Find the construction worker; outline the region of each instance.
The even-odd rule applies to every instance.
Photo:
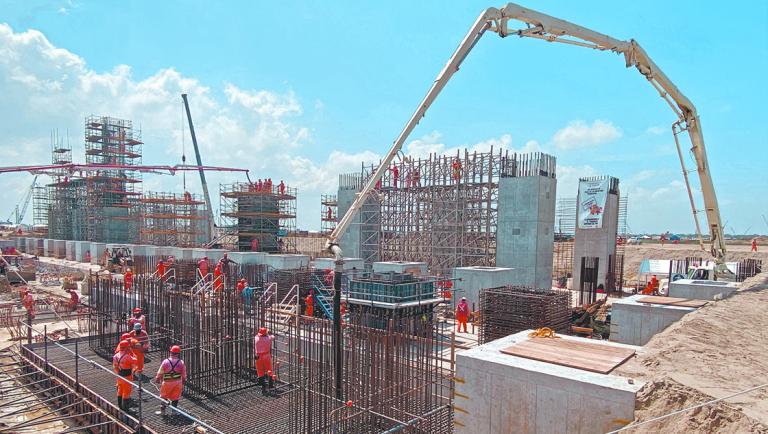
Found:
[[[142,329],[142,324],[138,322],[133,325],[133,330],[130,334],[131,339],[136,340],[132,348],[136,359],[136,365],[135,370],[137,374],[141,375],[143,372],[145,356],[145,353],[149,351],[150,345],[148,333]]]
[[[255,252],[258,251],[259,245],[259,241],[257,238],[253,238],[251,241],[251,251]]]
[[[455,313],[455,315],[457,322],[457,332],[460,332],[463,324],[464,333],[467,333],[467,323],[469,318],[470,310],[467,302],[465,297],[462,297],[460,302],[457,306]]]
[[[311,289],[309,293],[305,298],[305,315],[308,316],[312,317],[314,312],[313,311],[313,298]]]
[[[247,285],[247,282],[245,278],[242,278],[238,281],[236,289],[238,294],[242,294]]]
[[[281,180],[279,185],[278,186],[278,190],[280,195],[284,195],[285,193],[285,189],[286,187],[283,181],[284,180]]]
[[[160,391],[160,397],[166,400],[170,401],[171,406],[176,407],[183,391],[183,384],[187,378],[186,368],[184,363],[180,356],[181,348],[177,345],[170,347],[170,356],[162,362],[156,374],[155,381],[161,384]],[[165,415],[166,407],[165,402],[161,407],[161,414]]]
[[[260,192],[263,190],[263,183],[261,179],[258,179],[257,183],[256,184],[256,189],[259,193]]]
[[[120,347],[119,343],[123,341],[128,341],[130,345],[129,348],[129,352],[135,357],[134,353],[133,352],[133,340],[129,332],[127,332],[122,334],[119,342],[114,351],[114,355],[120,352]]]
[[[130,292],[132,288],[133,278],[133,274],[130,268],[128,268],[125,273],[124,276],[124,284],[125,290],[126,292]]]
[[[75,290],[71,288],[69,288],[65,290],[70,294],[70,299],[68,303],[68,309],[69,307],[70,312],[75,311],[76,311],[79,304],[79,296]]]
[[[254,339],[255,355],[255,363],[259,380],[258,381],[262,388],[262,395],[268,395],[268,388],[274,387],[274,377],[272,373],[271,344],[274,337],[268,334],[267,328],[261,327]]]
[[[22,306],[26,309],[27,313],[27,317],[30,322],[35,318],[35,302],[31,293],[30,289],[25,289],[22,294],[23,294],[22,299]]]
[[[192,195],[187,191],[186,190],[183,194],[183,200],[186,202],[191,202],[192,200]]]
[[[758,252],[758,248],[757,239],[756,237],[751,240],[751,252]]]
[[[461,177],[462,165],[461,161],[457,158],[453,160],[452,165],[452,178],[458,181]]]
[[[326,286],[331,287],[333,286],[334,282],[334,270],[330,269],[325,269],[324,272],[324,282]]]
[[[393,165],[391,169],[391,170],[393,173],[393,187],[396,188],[397,188],[398,179],[399,175],[399,170],[397,166],[395,165]]]
[[[208,276],[210,264],[207,256],[205,256],[200,260],[198,262],[198,268],[199,272],[202,277],[203,280],[207,281],[209,280]]]
[[[166,265],[163,259],[161,258],[160,258],[157,263],[156,270],[156,274],[158,279],[160,279],[161,283],[164,283],[164,278],[166,271]]]
[[[442,280],[438,281],[438,287],[442,289],[442,297],[446,300],[450,301],[452,299],[452,295],[451,290],[453,285],[451,280]]]
[[[232,265],[237,265],[237,263],[229,258],[227,253],[225,252],[222,257],[219,261],[219,265],[221,266],[221,271],[224,276],[224,278],[227,282],[230,287],[233,281],[230,281],[230,278],[232,275],[231,269]]]
[[[133,330],[136,323],[140,323],[143,330],[147,330],[146,325],[146,319],[142,309],[139,307],[135,307],[132,311],[133,316],[128,320],[128,326],[129,330]]]
[[[130,344],[128,340],[124,340],[119,343],[118,347],[119,351],[113,356],[113,366],[115,373],[123,378],[117,379],[117,398],[118,406],[121,410],[128,411],[129,407],[129,401],[132,390],[132,385],[128,382],[133,380],[133,374],[136,367],[136,359],[130,350]]]
[[[84,262],[86,263],[90,263],[91,261],[91,255],[90,250],[87,250],[84,254]]]
[[[218,292],[222,290],[224,286],[224,278],[222,274],[222,266],[220,262],[214,268],[213,276],[213,280],[214,290]]]
[[[641,294],[646,295],[656,295],[658,294],[659,286],[659,282],[656,275],[653,275],[651,280],[641,292]]]
[[[327,207],[326,216],[326,220],[328,221],[332,221],[332,209],[331,207]]]

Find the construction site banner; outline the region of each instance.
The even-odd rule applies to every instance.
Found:
[[[603,214],[606,202],[609,186],[609,178],[594,180],[580,180],[579,188],[578,227],[581,229],[587,229],[602,228]]]

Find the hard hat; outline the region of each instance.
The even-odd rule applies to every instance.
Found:
[[[121,336],[121,341],[124,340],[130,339],[130,334],[128,333],[123,333]]]
[[[120,340],[119,347],[121,349],[127,349],[130,347],[130,343],[126,340],[122,340],[121,342]]]
[[[174,353],[178,354],[182,351],[181,350],[180,346],[176,345],[173,345],[170,349],[170,353]]]
[[[246,279],[245,278],[241,278],[240,281],[242,282],[246,282]]]
[[[464,297],[461,298],[462,301],[466,301],[466,298]]]
[[[263,336],[267,335],[268,331],[266,327],[261,327],[259,330],[258,334],[261,336]]]
[[[135,323],[133,327],[135,331],[141,330],[141,323],[137,322],[138,323]]]
[[[142,311],[143,310],[139,307],[137,307],[133,309],[133,313],[141,313]]]
[[[131,272],[131,269],[129,268],[127,268],[127,272]]]

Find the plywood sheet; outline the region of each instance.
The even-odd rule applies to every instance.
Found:
[[[501,350],[502,353],[579,369],[606,374],[635,354],[635,350],[626,348],[559,338],[531,338]]]
[[[705,306],[708,302],[705,300],[688,299],[682,298],[658,296],[649,296],[638,299],[638,303],[644,303],[666,305],[683,307],[698,308]]]

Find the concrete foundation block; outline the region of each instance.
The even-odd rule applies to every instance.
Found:
[[[100,264],[104,264],[105,253],[106,249],[106,244],[98,242],[91,242],[90,244],[91,260],[91,264],[95,265]]]
[[[90,262],[90,242],[84,241],[76,241],[74,245],[74,250],[75,256],[74,254],[75,261],[80,262],[86,262],[87,255]]]
[[[428,275],[428,267],[426,263],[422,262],[394,261],[384,261],[382,262],[374,262],[372,265],[373,272],[378,273],[394,272],[399,273],[410,273],[419,276],[423,276]]]
[[[60,259],[65,259],[66,255],[66,241],[62,240],[54,240],[54,257]]]
[[[739,284],[731,282],[682,279],[669,284],[669,296],[673,297],[702,300],[713,300],[716,298],[726,298],[738,289]]]
[[[604,433],[623,426],[618,420],[633,420],[636,394],[643,387],[643,383],[615,375],[595,373],[583,370],[500,353],[500,350],[527,339],[529,331],[524,331],[457,354],[455,413],[455,433],[480,434],[514,433],[527,434],[572,433]],[[588,342],[599,345],[629,347],[625,345],[562,335],[562,339]]]
[[[344,258],[343,271],[350,271],[354,269],[357,271],[364,271],[365,265],[363,259],[359,258]],[[335,270],[335,258],[316,258],[313,265],[315,269],[322,270],[328,269]]]
[[[52,239],[45,239],[44,242],[45,247],[44,248],[44,256],[49,257],[54,257],[54,240]]]
[[[634,345],[644,345],[656,334],[662,331],[685,315],[696,310],[696,308],[655,304],[641,303],[637,301],[647,296],[639,294],[612,302],[611,310],[610,341]]]
[[[232,252],[228,253],[228,258],[239,264],[264,264],[264,258],[269,254],[262,252]]]
[[[26,251],[26,246],[25,237],[15,237],[15,242],[16,242],[15,246],[17,251],[22,252]]]
[[[77,241],[76,241],[69,240],[65,241],[65,258],[66,260],[75,261],[75,246],[77,242]]]
[[[45,254],[45,240],[41,238],[35,238],[35,253],[33,253],[37,256],[44,256]]]
[[[479,293],[481,289],[491,288],[503,286],[511,284],[515,278],[514,270],[511,268],[473,266],[471,267],[459,267],[454,269],[452,276],[463,280],[454,282],[454,287],[457,297],[465,297],[471,309],[475,309],[479,308]]]
[[[271,254],[265,256],[263,259],[265,264],[277,270],[289,270],[309,267],[310,259],[308,255],[292,254]]]

